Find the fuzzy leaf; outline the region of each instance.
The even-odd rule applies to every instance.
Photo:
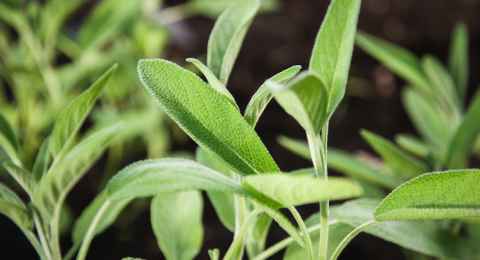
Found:
[[[93,107],[97,99],[102,91],[106,86],[111,76],[118,66],[114,65],[97,80],[92,84],[90,88],[74,99],[66,108],[62,110],[58,116],[53,130],[50,136],[50,142],[49,147],[50,151],[54,157],[58,156],[61,153],[66,153],[66,150],[69,149],[78,131]]]
[[[464,23],[459,23],[456,27],[453,33],[450,46],[449,61],[449,69],[452,76],[455,82],[457,89],[459,99],[463,102],[467,91],[468,86],[469,68],[469,57],[468,44],[469,38],[467,29]]]
[[[220,80],[222,83],[226,84],[230,75],[244,39],[249,28],[258,10],[260,5],[258,0],[244,0],[242,1],[238,1],[233,4],[222,13],[217,20],[212,31],[208,42],[207,65]]]
[[[35,159],[32,172],[34,180],[38,182],[42,177],[43,176],[47,173],[51,158],[49,151],[49,140],[48,138],[43,141],[43,142],[39,150]]]
[[[392,169],[395,174],[404,179],[408,179],[416,176],[427,171],[428,170],[428,166],[401,150],[392,143],[386,139],[370,132],[364,130],[361,134],[362,136],[369,144],[385,161],[386,165]]]
[[[430,150],[428,146],[421,140],[413,136],[411,136],[407,134],[400,134],[395,136],[395,142],[403,149],[413,154],[418,157],[425,158],[430,154]]]
[[[331,177],[328,181],[310,176],[294,176],[283,174],[265,174],[263,175],[248,176],[242,179],[242,186],[247,190],[261,194],[274,200],[285,207],[300,205],[327,200],[338,200],[356,197],[362,194],[362,188],[355,183],[345,178]]]
[[[292,116],[307,132],[319,134],[327,119],[328,94],[324,84],[322,82],[318,77],[311,73],[304,73],[287,85],[282,85],[271,81],[267,83],[276,100],[288,114]]]
[[[2,166],[10,175],[23,189],[27,194],[31,197],[36,186],[36,182],[33,178],[32,174],[30,172],[10,161],[5,161],[7,162],[2,163]]]
[[[292,66],[278,73],[263,83],[257,90],[248,103],[244,113],[245,120],[251,125],[255,127],[260,117],[267,106],[273,97],[273,95],[270,90],[268,86],[267,82],[274,82],[280,84],[286,83],[287,81],[291,79],[301,70],[301,66]]]
[[[202,246],[203,236],[202,216],[203,206],[203,201],[200,192],[196,191],[186,191],[188,192],[168,193],[161,193],[155,196],[151,203],[151,219],[152,227],[156,237],[158,244],[166,259],[171,260],[192,260],[199,253]]]
[[[382,221],[389,220],[407,220],[430,219],[447,219],[480,218],[480,191],[477,184],[480,183],[480,170],[464,170],[466,169],[441,172],[434,172],[425,174],[414,179],[402,185],[396,189],[385,198],[375,211],[375,218]]]
[[[333,0],[330,4],[322,24],[316,38],[310,61],[310,71],[314,72],[323,82],[328,90],[328,115],[332,114],[344,96],[352,57],[355,36],[357,29],[357,25],[361,2],[360,0]]]
[[[22,200],[11,190],[6,186],[0,183],[0,214],[7,216],[11,220],[18,226],[23,229],[30,229],[33,227],[32,220],[29,215],[26,207]]]
[[[398,46],[365,33],[358,33],[356,39],[356,44],[363,49],[363,50],[377,59],[399,76],[406,80],[416,88],[418,88],[422,93],[427,94],[431,93],[430,83],[422,71],[420,63],[417,57],[407,50]]]
[[[446,163],[447,167],[451,169],[456,168],[462,168],[467,167],[469,157],[474,146],[476,140],[480,132],[480,125],[478,121],[480,117],[480,93],[475,96],[475,97],[467,112],[464,117],[462,122],[455,132],[449,145],[446,159]]]
[[[242,174],[249,174],[278,171],[278,167],[262,142],[251,126],[244,120],[242,116],[229,100],[208,86],[193,73],[165,60],[155,59],[153,60],[141,60],[138,67],[140,77],[146,89],[159,101],[161,106],[168,115],[179,124],[184,131],[203,148],[216,154]]]
[[[14,131],[11,125],[5,117],[0,113],[0,134],[4,136],[5,138],[15,150],[18,150],[18,140]]]

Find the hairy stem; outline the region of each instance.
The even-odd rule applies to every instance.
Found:
[[[321,136],[315,134],[307,133],[307,137],[311,156],[315,171],[316,176],[323,179],[328,180],[327,158],[328,142],[328,121],[323,128]],[[320,209],[320,223],[321,227],[319,243],[319,252],[318,252],[320,260],[327,260],[328,254],[329,227],[328,223],[329,213],[329,201],[327,200],[319,203]]]
[[[91,223],[84,238],[78,254],[77,256],[77,260],[85,260],[88,252],[88,250],[95,234],[95,231],[97,226],[102,218],[104,214],[110,206],[111,202],[107,200],[97,212],[97,213]]]
[[[42,247],[45,255],[46,259],[51,260],[53,260],[53,258],[51,254],[50,249],[48,245],[47,239],[46,239],[42,224],[39,219],[36,213],[34,213],[33,216],[34,222],[40,241]]]

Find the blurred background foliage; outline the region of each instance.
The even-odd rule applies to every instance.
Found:
[[[112,148],[96,167],[80,184],[69,200],[73,215],[77,215],[93,197],[103,180],[122,166],[137,159],[160,157],[167,154],[192,153],[194,145],[167,120],[139,86],[135,64],[140,57],[165,57],[183,64],[185,57],[202,57],[213,20],[232,0],[191,0],[187,1],[133,0],[1,0],[0,7],[0,111],[15,126],[24,150],[21,154],[23,161],[31,163],[43,137],[49,132],[58,110],[84,89],[114,62],[120,65],[109,89],[89,120],[91,126],[98,127],[109,121],[126,120],[136,126]],[[243,110],[255,88],[269,76],[292,64],[305,65],[311,50],[311,46],[329,1],[307,0],[263,0],[263,14],[257,18],[248,34],[232,76],[229,87]],[[450,35],[456,23],[462,21],[467,25],[470,35],[470,71],[469,82],[480,82],[478,75],[479,55],[480,20],[476,17],[480,9],[480,0],[448,0],[363,0],[359,29],[402,46],[418,54],[429,54],[444,58],[448,57]],[[357,47],[354,55],[351,76],[348,88],[349,95],[334,118],[330,138],[334,147],[374,159],[372,151],[359,135],[360,128],[371,129],[385,137],[392,137],[398,133],[416,133],[400,100],[403,81]],[[115,227],[99,237],[92,247],[92,259],[117,259],[126,255],[136,255],[151,259],[161,258],[149,226],[148,214],[143,214],[145,205],[140,202],[133,205]],[[283,170],[289,170],[309,166],[309,162],[298,157],[294,157],[277,143],[277,136],[286,135],[303,139],[302,130],[288,118],[276,104],[272,104],[256,128]],[[377,255],[379,259],[403,259],[402,254],[393,246],[369,236],[354,242],[344,255],[346,259]],[[19,259],[34,259],[34,254],[12,224],[0,216],[1,241],[5,251],[15,253]],[[205,228],[205,248],[227,246],[231,238],[229,233],[222,228],[210,205],[206,205],[204,218]],[[473,96],[476,86],[468,84],[467,101]],[[272,233],[272,242],[281,237],[280,230]],[[313,213],[312,209],[306,207],[303,211]],[[207,258],[203,251],[199,259]]]

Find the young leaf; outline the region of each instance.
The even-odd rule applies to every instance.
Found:
[[[203,207],[203,201],[200,192],[196,191],[187,191],[189,192],[166,193],[161,193],[155,196],[151,204],[151,219],[152,227],[156,237],[158,244],[166,259],[171,260],[187,260],[194,259],[201,249],[203,237],[202,215]]]
[[[245,0],[241,1],[237,1],[233,4],[221,14],[216,22],[212,31],[208,42],[207,65],[220,80],[224,84],[226,84],[230,75],[244,39],[249,28],[260,6],[258,0]]]
[[[463,103],[467,90],[468,85],[469,69],[468,43],[469,39],[468,32],[465,24],[461,23],[456,25],[451,41],[450,47],[449,60],[449,69],[457,87],[458,96],[461,102]]]
[[[304,73],[287,85],[278,84],[271,81],[266,83],[268,85],[276,100],[283,108],[291,116],[308,132],[319,134],[327,119],[328,93],[322,82],[315,74],[309,73]]]
[[[2,166],[10,175],[24,190],[30,197],[33,195],[33,192],[36,185],[36,181],[33,178],[32,174],[23,168],[10,161],[5,161],[7,162],[2,163]]]
[[[365,130],[364,129],[361,133],[362,136],[377,153],[384,159],[386,164],[401,178],[406,179],[416,176],[427,171],[428,167],[422,162],[410,156],[403,151],[398,148],[392,143],[386,139],[370,132]]]
[[[400,134],[395,136],[395,142],[403,149],[421,158],[425,158],[430,154],[430,150],[427,144],[426,144],[421,140],[413,136],[411,136],[407,134]]]
[[[434,95],[440,102],[444,111],[446,111],[452,117],[458,116],[461,107],[460,103],[455,87],[453,80],[445,67],[441,63],[439,60],[432,56],[428,55],[422,58],[422,67],[431,84]]]
[[[219,249],[215,249],[217,248],[208,250],[208,254],[210,258],[210,260],[219,260],[220,258],[220,253]]]
[[[270,90],[268,86],[267,82],[274,82],[280,84],[286,83],[287,81],[291,79],[301,70],[301,66],[292,66],[278,73],[263,83],[257,90],[248,103],[244,113],[244,118],[251,126],[255,127],[261,115],[273,97],[273,95]]]
[[[43,141],[43,142],[38,152],[34,162],[33,171],[32,169],[33,179],[38,182],[47,172],[51,159],[51,157],[49,151],[49,140],[48,138]]]
[[[328,181],[310,176],[294,176],[283,174],[264,174],[244,177],[242,181],[242,185],[247,191],[259,193],[272,199],[281,205],[287,207],[305,204],[327,200],[338,200],[350,198],[358,196],[362,194],[362,188],[355,183],[345,178],[331,177]]]
[[[367,227],[364,231],[365,232],[408,249],[428,255],[443,258],[453,257],[455,259],[456,254],[454,245],[460,245],[463,241],[462,239],[454,238],[447,232],[441,229],[441,227],[438,223],[430,222],[411,221],[407,222],[392,221],[376,223]],[[373,213],[380,201],[375,199],[357,199],[331,208],[331,213],[332,217],[340,222],[347,224],[353,227],[357,227],[365,223],[370,222],[375,219]]]
[[[333,0],[330,4],[322,24],[316,38],[310,61],[310,71],[314,72],[323,82],[328,90],[328,114],[331,115],[344,96],[352,57],[355,36],[357,29],[357,25],[361,2],[360,0]]]
[[[208,82],[210,86],[220,93],[220,94],[224,95],[230,100],[232,104],[238,108],[238,106],[234,98],[231,94],[227,89],[223,83],[218,80],[218,79],[208,67],[203,64],[200,60],[192,58],[188,58],[186,61],[191,63],[204,75]]]
[[[356,39],[356,44],[366,52],[381,62],[395,73],[406,80],[416,88],[418,88],[423,94],[430,94],[431,90],[430,83],[422,71],[420,63],[417,57],[406,49],[400,47],[365,33],[358,33]]]
[[[60,152],[65,153],[72,143],[76,134],[84,121],[92,109],[98,97],[107,84],[109,79],[116,69],[117,65],[114,65],[97,80],[93,83],[91,87],[73,100],[65,109],[61,111],[57,118],[54,128],[51,134],[49,148],[54,157],[58,156]]]
[[[145,87],[160,103],[165,112],[180,125],[185,132],[203,148],[215,153],[242,174],[249,174],[278,171],[278,167],[254,130],[243,118],[237,109],[223,96],[208,86],[193,73],[165,60],[155,59],[157,60],[143,60],[139,62],[138,68],[140,77]]]
[[[104,150],[111,144],[115,136],[120,133],[123,125],[120,123],[98,130],[91,134],[77,145],[69,152],[65,156],[64,158],[50,168],[47,174],[42,178],[34,195],[34,202],[43,212],[45,218],[53,212],[55,214],[60,214],[62,204],[69,192],[73,187],[97,159],[102,155]],[[54,219],[60,215],[53,215]]]
[[[375,168],[361,160],[355,157],[337,149],[329,148],[328,155],[328,167],[351,177],[388,188],[393,188],[397,186],[401,183],[401,180],[392,175],[389,175],[380,170]],[[307,143],[282,136],[278,140],[281,145],[290,151],[310,161],[310,152]]]
[[[420,133],[428,142],[432,149],[432,153],[437,154],[438,157],[443,158],[447,148],[444,140],[449,140],[456,123],[449,120],[435,104],[432,100],[412,89],[408,89],[403,92],[403,103],[408,113],[416,128]]]
[[[33,227],[32,220],[28,213],[25,205],[21,199],[11,190],[6,186],[0,183],[0,213],[6,216],[14,222],[18,226],[23,229],[28,230]]]
[[[1,114],[0,115],[0,134],[4,136],[6,140],[10,143],[12,147],[16,150],[18,149],[18,141],[15,133],[13,129],[7,119]]]
[[[474,146],[476,139],[480,132],[480,124],[477,122],[480,117],[480,93],[475,96],[475,97],[467,112],[464,117],[462,122],[455,132],[449,144],[446,159],[446,163],[447,167],[451,169],[456,168],[462,168],[467,166],[468,162],[469,156]]]
[[[385,198],[375,211],[375,218],[380,221],[391,220],[441,219],[451,219],[474,218],[480,217],[480,191],[477,186],[480,181],[480,170],[468,170],[464,169],[441,172],[433,172],[422,175],[402,185],[396,189]]]
[[[216,213],[223,225],[228,229],[233,232],[235,228],[235,213],[234,198],[233,194],[225,192],[207,191],[207,195],[212,203]],[[199,148],[196,153],[196,160],[200,163],[206,166],[226,175],[230,177],[233,171],[229,166],[214,154]]]

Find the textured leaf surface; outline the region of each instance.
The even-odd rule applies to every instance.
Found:
[[[237,1],[224,11],[217,20],[211,33],[208,44],[207,65],[220,80],[222,82],[226,84],[230,75],[246,34],[260,6],[259,1],[257,0],[244,0],[242,1]]]
[[[160,248],[167,260],[192,260],[199,253],[202,246],[203,236],[202,214],[203,210],[203,201],[200,192],[196,191],[185,191],[187,192],[169,193],[161,193],[155,196],[151,203],[151,221],[153,230]]]
[[[361,0],[333,0],[330,4],[323,22],[317,35],[310,62],[310,70],[317,74],[321,79],[327,88],[329,96],[328,101],[328,113],[331,115],[344,96],[352,57],[354,41],[357,28],[358,17],[360,10]]]
[[[32,196],[33,192],[34,189],[36,185],[36,181],[34,180],[32,175],[30,172],[10,161],[7,161],[2,164],[3,169],[4,167],[10,175],[25,191],[29,196]]]
[[[90,88],[74,99],[66,108],[62,110],[58,116],[53,130],[51,134],[49,148],[52,154],[56,156],[64,149],[68,149],[72,143],[75,136],[78,131],[93,107],[102,90],[106,87],[109,79],[116,69],[116,64],[106,72],[96,81],[93,84]]]
[[[318,134],[321,130],[327,119],[328,93],[323,83],[318,77],[311,73],[304,73],[287,85],[283,85],[272,82],[271,81],[267,83],[276,100],[288,114],[292,116],[306,131]]]
[[[0,213],[6,216],[14,222],[18,227],[25,229],[31,229],[33,225],[32,220],[29,215],[26,207],[22,200],[17,196],[14,192],[4,185],[0,183]]]
[[[141,80],[146,88],[160,103],[165,112],[180,125],[183,130],[203,148],[215,153],[241,173],[249,174],[278,171],[278,167],[254,130],[243,118],[239,111],[225,97],[206,85],[203,81],[194,74],[170,62],[163,60],[144,60],[139,63],[139,72]]]
[[[336,200],[356,197],[362,194],[362,190],[359,185],[345,178],[331,177],[328,181],[310,176],[292,176],[285,174],[263,174],[265,175],[248,176],[242,179],[242,186],[248,190],[253,190],[266,196],[273,199],[285,207],[293,206],[328,200]]]
[[[361,134],[364,139],[368,142],[377,153],[384,159],[386,164],[400,177],[406,179],[416,176],[427,171],[429,168],[420,161],[415,158],[410,156],[401,150],[392,143],[386,139],[370,132],[364,130]]]
[[[480,181],[480,170],[453,170],[451,171],[427,173],[412,180],[402,185],[396,189],[385,198],[375,211],[375,218],[379,220],[404,220],[427,219],[451,219],[474,218],[480,217],[480,189],[477,188]]]
[[[257,123],[261,115],[273,97],[273,95],[270,90],[267,83],[268,81],[280,84],[286,83],[287,81],[291,79],[301,70],[301,66],[292,66],[278,73],[269,79],[259,87],[248,103],[244,113],[245,120],[254,127]]]

